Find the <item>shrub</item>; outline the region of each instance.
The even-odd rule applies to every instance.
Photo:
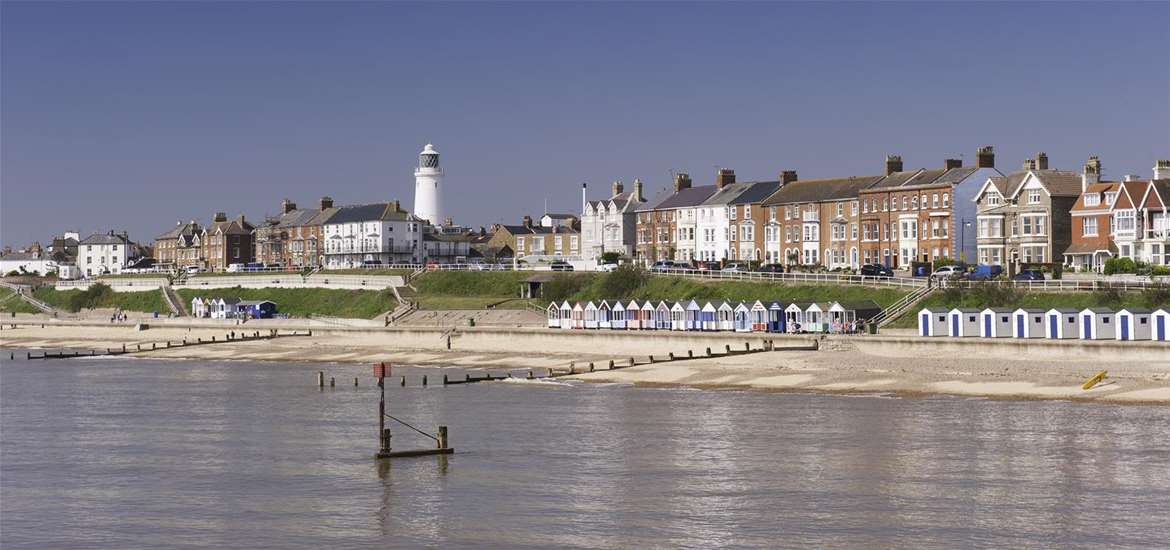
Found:
[[[1123,298],[1121,292],[1116,287],[1106,286],[1094,292],[1093,300],[1098,307],[1107,307],[1114,308],[1119,307]]]
[[[1155,265],[1151,267],[1151,276],[1165,276],[1170,275],[1170,266],[1162,265]]]
[[[558,274],[550,281],[543,283],[542,288],[542,296],[545,301],[561,302],[580,291],[587,284],[589,276],[561,273]]]
[[[1124,273],[1135,273],[1137,268],[1136,264],[1132,258],[1111,258],[1106,261],[1104,267],[1104,275],[1110,275]]]
[[[617,252],[606,252],[601,255],[601,263],[606,264],[617,264],[620,260],[622,258],[622,254]]]
[[[933,269],[936,270],[944,266],[952,265],[956,265],[958,262],[948,257],[941,257],[933,260]]]
[[[643,268],[627,264],[620,266],[600,279],[599,290],[601,295],[618,299],[626,299],[631,297],[636,291],[644,286],[649,281],[649,273]]]
[[[1170,284],[1159,284],[1147,288],[1142,292],[1143,298],[1147,306],[1151,308],[1157,308],[1170,306]]]

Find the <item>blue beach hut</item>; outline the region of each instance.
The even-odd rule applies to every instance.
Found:
[[[1044,338],[1045,334],[1044,329],[1044,321],[1045,311],[1040,309],[1028,308],[1018,308],[1013,313],[1013,338]]]
[[[1081,326],[1081,339],[1090,340],[1111,340],[1116,338],[1115,324],[1113,323],[1114,317],[1114,311],[1108,308],[1086,308],[1080,312]]]
[[[947,311],[933,311],[927,308],[923,308],[918,314],[919,326],[919,335],[929,337],[945,336],[948,334],[947,321]]]
[[[705,331],[716,331],[719,329],[717,317],[718,307],[713,303],[709,301],[704,303],[700,312],[701,325],[701,329]]]
[[[686,330],[692,331],[695,330],[702,330],[701,314],[702,310],[701,306],[694,300],[690,300],[686,305]]]
[[[952,337],[975,337],[979,336],[979,310],[964,308],[955,308],[948,313],[949,327],[948,335]]]
[[[1013,336],[1011,317],[1012,317],[1013,310],[1005,308],[986,308],[981,313],[980,336],[986,338],[1009,338]]]
[[[1158,309],[1152,314],[1153,324],[1152,335],[1152,340],[1159,341],[1166,341],[1170,340],[1170,310],[1164,309]]]
[[[603,300],[598,307],[597,316],[597,329],[610,329],[612,320],[612,307],[607,301]]]
[[[749,306],[743,302],[739,302],[734,309],[734,330],[737,332],[750,332],[751,330],[750,312],[751,310]]]
[[[1151,340],[1152,332],[1152,319],[1153,311],[1148,309],[1134,309],[1126,308],[1117,312],[1115,316],[1117,324],[1116,331],[1116,340]]]
[[[784,305],[776,301],[771,301],[768,306],[768,313],[769,317],[768,324],[768,332],[779,333],[785,332],[784,321]]]
[[[670,306],[667,305],[665,301],[660,301],[654,312],[655,328],[658,330],[671,330],[671,313]]]

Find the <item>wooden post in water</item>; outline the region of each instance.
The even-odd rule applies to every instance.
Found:
[[[427,386],[428,381],[427,380],[427,376],[425,375],[423,375],[422,380],[422,384],[424,387]]]
[[[438,431],[437,437],[438,443],[438,448],[443,449],[448,448],[448,431],[447,426],[439,426]]]
[[[400,385],[401,387],[405,387],[406,383],[405,376],[402,376]]]
[[[448,385],[448,377],[445,373],[443,376],[443,384],[444,386]]]
[[[323,371],[319,371],[317,375],[317,382],[319,387],[322,388],[324,387],[324,375]]]
[[[354,387],[358,387],[359,386],[359,382],[358,377],[355,377],[354,380]]]
[[[330,377],[330,386],[331,388],[335,387],[335,379],[334,377]]]

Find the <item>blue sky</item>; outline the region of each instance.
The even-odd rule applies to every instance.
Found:
[[[147,242],[182,218],[206,221],[216,210],[257,219],[277,211],[284,196],[306,206],[326,193],[342,204],[413,198],[412,169],[421,146],[431,140],[443,154],[447,210],[462,224],[515,222],[526,213],[579,210],[580,182],[590,182],[593,199],[608,191],[610,181],[642,178],[649,193],[668,185],[670,171],[689,171],[698,184],[712,182],[716,165],[735,169],[740,179],[773,179],[783,169],[796,169],[802,178],[878,173],[886,153],[901,153],[908,167],[934,167],[959,154],[970,162],[980,145],[995,145],[999,168],[1015,170],[1027,156],[1046,151],[1054,167],[1078,170],[1089,154],[1101,155],[1107,177],[1149,173],[1155,159],[1170,157],[1170,4],[1012,3],[541,4],[257,3],[3,3],[0,16],[0,241],[18,246],[72,228],[87,232],[116,229]]]

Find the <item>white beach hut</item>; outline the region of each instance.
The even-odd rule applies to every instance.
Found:
[[[750,316],[751,308],[743,302],[739,302],[734,309],[734,327],[736,332],[751,332],[751,327]]]
[[[598,306],[597,315],[597,329],[610,329],[612,320],[612,307],[607,301],[603,300]]]
[[[208,300],[201,297],[194,297],[192,300],[192,304],[191,308],[192,316],[199,318],[207,318],[210,314]]]
[[[1126,308],[1117,312],[1115,316],[1116,322],[1116,340],[1152,340],[1152,330],[1153,310],[1132,308]]]
[[[1170,309],[1163,308],[1155,311],[1152,316],[1153,328],[1151,336],[1154,341],[1166,341],[1170,340]]]
[[[726,301],[722,301],[717,308],[717,314],[718,330],[723,331],[734,331],[735,327],[734,320],[734,307]]]
[[[804,332],[804,308],[807,304],[792,303],[787,306],[784,311],[786,332],[793,333]]]
[[[656,306],[650,301],[648,300],[644,302],[640,311],[641,325],[641,330],[656,330],[655,316]]]
[[[980,314],[981,319],[980,330],[980,336],[986,338],[1009,338],[1013,336],[1011,318],[1013,310],[1005,308],[985,308]]]
[[[590,300],[585,307],[584,312],[584,328],[589,329],[598,329],[598,306]]]
[[[568,329],[572,328],[572,313],[573,309],[571,304],[565,300],[560,306],[560,328],[564,329]]]
[[[1108,308],[1086,308],[1080,312],[1081,328],[1080,326],[1081,333],[1080,338],[1087,340],[1111,340],[1115,338],[1116,334],[1114,320],[1115,312]]]
[[[560,307],[556,302],[552,302],[546,309],[547,317],[547,328],[560,328]]]
[[[1080,337],[1078,311],[1074,309],[1062,308],[1054,308],[1046,311],[1046,337],[1050,339],[1076,339]]]
[[[948,334],[947,321],[947,311],[937,310],[932,310],[925,308],[918,313],[919,327],[919,335],[928,337],[945,336]]]
[[[670,306],[664,301],[660,301],[654,312],[655,328],[658,330],[671,330],[671,315]]]
[[[681,331],[686,330],[686,307],[684,303],[680,302],[675,302],[671,305],[670,312],[671,323],[670,330]]]
[[[826,321],[826,329],[831,332],[836,333],[842,333],[849,332],[849,327],[856,319],[856,311],[850,309],[838,302],[831,302],[828,307]]]
[[[972,308],[954,308],[948,313],[949,325],[949,330],[948,335],[952,337],[979,337],[979,319],[980,311]]]
[[[803,326],[805,332],[816,333],[823,333],[828,325],[827,320],[827,310],[829,306],[826,304],[811,303],[804,309],[804,321]]]
[[[1040,309],[1030,308],[1018,308],[1013,313],[1013,338],[1044,338],[1044,319],[1045,311]]]
[[[768,306],[758,300],[751,305],[750,314],[751,331],[756,332],[766,332],[768,329]]]
[[[686,330],[702,330],[701,313],[703,308],[694,300],[690,300],[686,305]]]
[[[583,329],[585,326],[585,306],[580,302],[576,302],[573,307],[571,314],[572,323],[571,324],[571,328],[576,329]]]
[[[701,329],[705,331],[717,331],[719,327],[717,315],[718,309],[715,303],[708,301],[703,304],[700,314]]]
[[[611,328],[616,330],[621,329],[623,330],[627,328],[626,321],[626,308],[619,299],[613,304],[612,311]]]

